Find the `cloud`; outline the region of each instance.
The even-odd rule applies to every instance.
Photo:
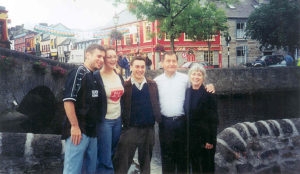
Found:
[[[37,24],[42,22],[50,24],[54,24],[61,23],[70,28],[85,30],[92,29],[98,27],[103,26],[111,20],[115,12],[125,8],[125,6],[120,6],[116,9],[112,4],[113,1],[104,0],[25,0],[0,0],[0,4],[6,7],[6,10],[8,10],[8,15],[12,22],[12,26],[23,24],[30,26]]]

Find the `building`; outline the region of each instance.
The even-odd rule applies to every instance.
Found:
[[[46,57],[50,58],[54,60],[58,60],[58,45],[59,45],[64,42],[67,38],[76,36],[75,35],[75,33],[65,26],[63,24],[59,23],[55,25],[52,25],[48,26],[48,24],[44,23],[40,23],[34,27],[34,30],[38,32],[39,33],[37,37],[35,38],[36,42],[36,48],[40,48],[40,52],[37,52],[37,55],[41,55],[42,57]]]
[[[225,11],[228,18],[228,24],[229,30],[228,30],[231,40],[228,47],[225,37],[222,37],[221,44],[222,42],[222,57],[223,67],[234,67],[242,65],[248,62],[254,61],[259,56],[267,54],[272,54],[272,50],[268,50],[260,51],[260,45],[258,41],[250,39],[251,38],[246,37],[245,29],[246,29],[247,20],[249,16],[255,9],[259,7],[260,4],[264,3],[268,3],[268,0],[240,0],[240,2],[236,4],[232,5],[219,4],[219,8],[223,8]],[[229,56],[227,55],[229,51]],[[229,66],[227,65],[229,61]]]
[[[50,52],[50,35],[48,34],[43,33],[42,35],[41,33],[39,40],[41,41],[38,43],[40,46],[40,52],[41,52],[40,56],[45,58],[49,58],[51,57]]]
[[[8,35],[7,20],[8,17],[7,14],[8,11],[5,10],[5,7],[1,6],[0,7],[0,47],[9,48],[10,48],[10,43],[8,39]]]
[[[73,50],[75,39],[69,38],[65,40],[62,43],[57,46],[58,56],[58,60],[61,62],[68,62],[69,60],[71,51]]]
[[[58,60],[58,48],[57,50],[58,45],[59,45],[69,37],[65,37],[60,35],[56,33],[51,33],[50,36],[50,53],[51,59]],[[59,23],[55,25],[53,25],[49,26],[57,31],[62,31],[71,30],[62,24],[60,23]]]
[[[34,32],[31,31],[27,33],[24,38],[25,40],[25,51],[26,53],[36,55],[36,44],[35,35],[38,35],[36,34],[38,33]]]
[[[26,33],[24,33],[14,36],[15,45],[14,46],[15,50],[21,52],[25,52],[26,48],[25,50],[25,39]]]
[[[129,58],[135,55],[140,54],[144,56],[148,56],[152,61],[152,69],[158,69],[162,51],[167,51],[171,50],[170,45],[170,39],[166,36],[163,38],[159,38],[158,33],[158,21],[151,22],[145,21],[140,21],[126,10],[118,14],[121,22],[116,26],[112,23],[102,29],[94,34],[95,37],[102,38],[101,45],[110,45],[116,47],[116,41],[110,38],[110,32],[116,28],[123,33],[123,39],[118,41],[117,42],[117,46],[118,54],[129,57]],[[179,58],[179,66],[185,62],[190,61],[204,61],[213,66],[218,67],[222,66],[221,52],[222,48],[221,45],[220,34],[213,36],[210,40],[210,49],[207,41],[193,41],[188,38],[183,32],[181,36],[175,40],[175,51]],[[154,37],[151,36],[153,32],[154,33]]]
[[[71,49],[69,60],[68,58],[67,63],[82,64],[84,61],[84,52],[87,47],[91,44],[101,44],[101,39],[84,39],[82,40],[77,40],[74,44],[72,51]]]

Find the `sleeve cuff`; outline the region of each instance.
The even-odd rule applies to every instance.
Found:
[[[63,102],[68,101],[76,101],[76,99],[72,98],[65,98],[64,97]]]

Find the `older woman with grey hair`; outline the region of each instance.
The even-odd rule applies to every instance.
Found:
[[[192,173],[214,173],[214,157],[216,146],[216,139],[218,119],[217,110],[216,100],[214,94],[208,93],[205,89],[204,83],[206,76],[206,71],[204,67],[199,64],[194,64],[190,69],[188,74],[190,83],[190,87],[186,91],[184,106],[185,113],[187,117],[187,137],[188,161],[189,165],[188,169],[192,169]]]

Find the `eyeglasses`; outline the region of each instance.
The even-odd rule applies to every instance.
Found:
[[[104,58],[110,59],[115,58],[116,60],[117,56],[107,56]]]

